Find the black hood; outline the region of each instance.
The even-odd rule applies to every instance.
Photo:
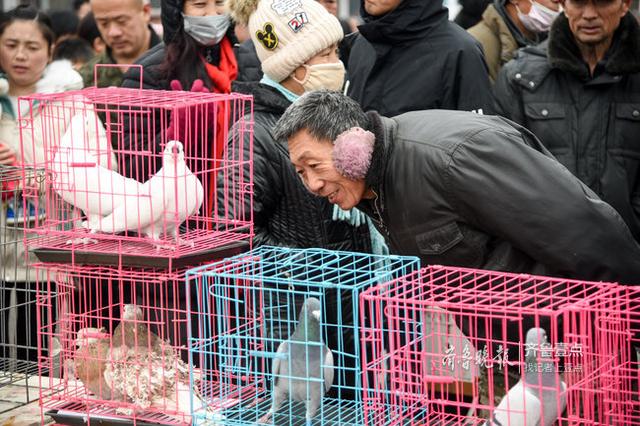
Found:
[[[166,45],[171,42],[178,31],[182,30],[183,24],[183,19],[181,14],[183,9],[183,0],[161,0],[161,19],[163,27],[163,39]]]
[[[433,0],[403,0],[397,8],[383,16],[375,17],[366,12],[364,6],[364,0],[361,0],[361,15],[366,23],[358,27],[361,34],[369,41],[373,43],[381,43],[396,44],[421,38],[433,28],[448,21],[448,11],[443,5],[441,1]]]

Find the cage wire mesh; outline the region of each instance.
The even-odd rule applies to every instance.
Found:
[[[362,415],[361,396],[358,294],[370,286],[396,278],[419,268],[419,259],[410,257],[381,256],[316,249],[293,249],[262,246],[247,253],[187,272],[188,288],[198,294],[197,303],[189,306],[197,317],[198,330],[190,346],[191,365],[200,365],[197,377],[201,383],[191,383],[200,396],[193,403],[193,420],[197,424],[253,425],[259,423],[282,425],[314,424],[331,425],[366,425]]]
[[[600,328],[605,336],[602,352],[615,355],[613,368],[604,370],[604,410],[607,420],[613,425],[640,425],[640,288],[624,286],[615,288],[605,296],[611,299],[619,309],[610,311],[601,323]]]
[[[218,247],[249,239],[252,232],[252,175],[249,171],[252,160],[252,97],[239,94],[220,94],[116,88],[93,88],[54,94],[37,94],[20,98],[27,106],[22,108],[20,117],[21,153],[27,162],[45,170],[47,179],[44,186],[46,217],[33,228],[38,237],[29,242],[41,258],[52,251],[81,252],[142,258],[173,259],[214,250]],[[248,153],[241,156],[225,156],[226,151]]]
[[[607,340],[615,328],[607,318],[611,316],[619,317],[621,302],[614,297],[604,297],[619,287],[612,284],[584,282],[526,275],[437,266],[429,266],[420,271],[362,292],[360,306],[365,418],[368,424],[428,425],[537,425],[592,425],[633,424],[615,422],[610,400],[625,387],[610,378],[620,354],[619,348],[606,348]]]
[[[62,371],[61,378],[43,376],[41,384],[41,405],[54,416],[65,416],[65,421],[88,421],[97,423],[112,421],[174,425],[191,423],[191,403],[187,343],[188,321],[184,270],[162,270],[139,268],[114,268],[106,266],[72,266],[65,264],[36,264],[47,275],[39,282],[41,295],[39,302],[43,315],[38,333],[43,341],[59,340],[60,344],[59,360],[44,351],[40,354],[40,370],[44,372],[60,364]],[[198,367],[192,365],[195,375]]]
[[[38,395],[37,368],[37,311],[36,271],[32,266],[32,257],[25,249],[25,239],[30,237],[29,231],[42,217],[43,212],[38,208],[37,189],[35,193],[36,204],[28,203],[26,195],[33,190],[32,186],[43,180],[42,172],[29,168],[24,170],[20,167],[1,165],[0,170],[0,402],[0,416],[7,411],[37,399]],[[23,176],[28,181],[30,186],[23,186]]]

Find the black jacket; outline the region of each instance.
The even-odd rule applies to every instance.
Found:
[[[432,110],[407,113],[389,120],[369,112],[376,141],[367,183],[377,194],[376,200],[364,200],[357,206],[371,217],[388,240],[392,253],[420,256],[423,265],[437,264],[585,279],[615,281],[640,285],[640,247],[634,240],[619,215],[555,160],[532,134],[520,126],[500,117],[453,111]]]
[[[591,77],[587,64],[583,61],[566,19],[562,14],[553,24],[548,41],[536,47],[528,47],[522,50],[517,58],[505,66],[499,75],[495,88],[498,112],[530,129],[561,163],[618,211],[628,225],[636,239],[640,241],[640,112],[640,27],[629,12],[622,20],[614,35],[614,42],[602,62]]]
[[[479,44],[461,28],[448,20],[448,12],[439,1],[404,0],[395,10],[379,18],[371,17],[362,9],[365,24],[361,25],[352,45],[348,63],[349,96],[358,101],[365,110],[375,110],[384,115],[392,116],[409,111],[437,108],[464,110],[475,110],[482,109],[485,114],[492,113],[493,102],[487,68]]]
[[[286,142],[279,142],[274,139],[272,130],[278,120],[290,103],[287,99],[274,88],[256,82],[250,83],[235,82],[233,91],[254,95],[253,176],[254,187],[253,210],[254,231],[255,235],[253,241],[255,246],[264,244],[302,248],[315,247],[351,251],[370,252],[370,243],[368,229],[366,225],[355,228],[346,222],[332,220],[333,207],[326,199],[314,196],[305,188],[290,161]],[[230,140],[226,155],[239,158],[239,144]],[[244,158],[249,158],[249,134],[245,132]],[[224,183],[219,180],[219,205],[224,205],[224,192],[221,187]],[[245,211],[250,212],[250,206],[246,206]]]
[[[242,81],[246,82],[255,81],[260,81],[263,75],[261,64],[256,52],[255,46],[252,40],[248,38],[245,42],[235,45],[234,48],[238,65],[238,75],[235,81]]]

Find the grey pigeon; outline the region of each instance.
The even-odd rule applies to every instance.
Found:
[[[554,363],[551,359],[536,356],[543,344],[548,344],[547,335],[543,328],[532,328],[527,332],[526,339],[527,347],[538,349],[527,351],[525,358],[525,372],[518,383],[507,393],[495,410],[493,418],[484,424],[494,426],[552,426],[566,406],[566,384],[560,379]]]
[[[272,393],[272,405],[270,409],[258,422],[266,423],[280,407],[287,397],[294,401],[304,401],[306,408],[306,425],[310,426],[324,396],[332,386],[334,374],[333,357],[331,350],[327,346],[322,344],[320,322],[322,308],[319,300],[312,297],[306,300],[302,307],[296,329],[289,339],[279,345],[276,356],[273,361],[272,370],[274,381]]]

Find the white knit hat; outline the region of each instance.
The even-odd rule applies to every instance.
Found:
[[[280,82],[293,73],[295,69],[317,54],[343,39],[343,31],[338,19],[329,13],[321,4],[314,0],[227,0],[227,6],[234,20],[241,24],[247,25],[265,74],[276,82]]]

